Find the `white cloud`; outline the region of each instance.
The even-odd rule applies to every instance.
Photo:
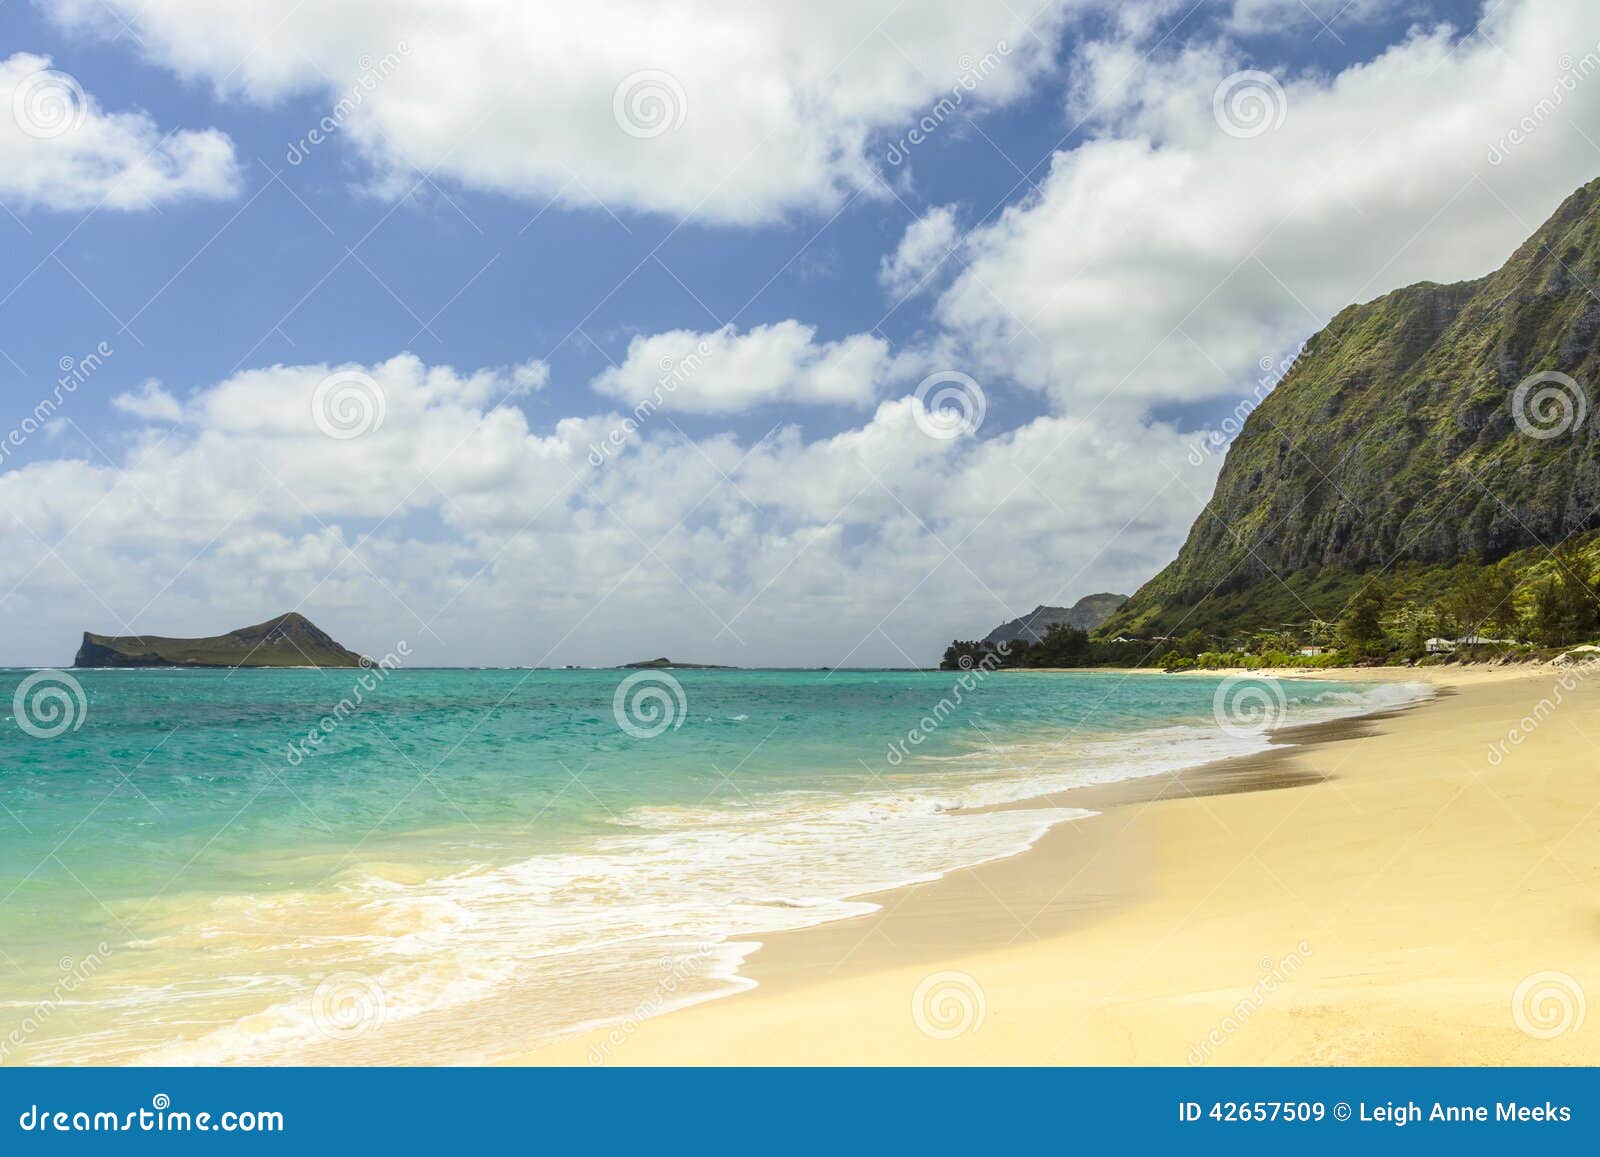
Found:
[[[156,380],[150,379],[143,383],[138,391],[125,392],[112,397],[112,404],[116,409],[142,419],[155,422],[174,423],[181,422],[183,415],[181,403]]]
[[[518,393],[540,391],[549,383],[550,371],[548,364],[539,360],[531,360],[511,367],[510,374],[513,386]]]
[[[121,459],[45,459],[0,473],[0,601],[8,620],[5,660],[63,663],[83,630],[212,633],[297,606],[349,644],[377,654],[408,638],[422,661],[453,663],[620,662],[656,653],[732,663],[930,663],[952,636],[978,633],[1039,603],[1136,583],[1167,558],[1209,486],[1214,465],[1186,466],[1183,439],[1163,424],[1120,430],[1076,419],[1044,418],[993,439],[937,440],[922,431],[909,397],[882,402],[860,427],[814,441],[789,426],[754,444],[727,433],[691,440],[647,423],[617,456],[592,464],[587,447],[620,419],[605,412],[533,430],[521,409],[503,401],[516,371],[462,372],[402,355],[374,365],[274,366],[242,373],[190,397],[179,427],[133,432]],[[382,394],[383,419],[357,438],[329,436],[314,406],[329,378]]]
[[[995,61],[967,102],[1001,104],[1018,96],[1050,64],[1064,0],[1024,8],[996,0],[823,0],[807,4],[752,4],[742,0],[689,0],[666,9],[654,0],[439,0],[432,3],[336,0],[293,8],[263,0],[52,0],[48,8],[68,26],[115,30],[118,17],[136,26],[149,57],[186,77],[208,80],[224,93],[264,104],[302,93],[332,106],[359,94],[340,129],[389,174],[391,187],[406,189],[419,171],[448,175],[480,188],[580,205],[604,203],[724,221],[766,220],[792,209],[832,208],[852,192],[876,187],[874,137],[910,121],[954,87],[972,61]],[[363,59],[382,79],[363,86]],[[393,70],[372,67],[391,55],[399,61]]]
[[[108,112],[68,74],[53,67],[50,57],[18,52],[0,62],[0,199],[20,206],[60,210],[84,210],[96,207],[134,211],[181,198],[225,198],[235,193],[239,178],[232,141],[218,130],[164,132],[144,111]]]
[[[1189,46],[1142,61],[1146,41],[1092,46],[1081,52],[1071,113],[1093,112],[1087,142],[1056,156],[1039,192],[978,231],[961,249],[970,264],[940,297],[937,363],[1046,390],[1062,412],[977,438],[929,438],[905,392],[934,354],[897,354],[870,333],[824,342],[802,322],[641,336],[593,388],[627,410],[695,355],[662,401],[683,411],[733,415],[761,405],[843,404],[861,408],[860,425],[817,440],[788,425],[757,443],[730,433],[693,439],[646,422],[599,462],[590,448],[626,419],[609,411],[572,416],[536,430],[511,398],[548,380],[541,363],[466,373],[403,355],[372,365],[275,366],[245,372],[191,396],[176,432],[133,431],[121,461],[38,460],[0,474],[0,526],[19,547],[0,556],[12,661],[61,661],[83,628],[215,631],[299,604],[352,645],[378,654],[406,636],[428,662],[611,662],[655,654],[738,663],[929,662],[948,639],[1092,589],[1131,589],[1169,560],[1211,487],[1218,460],[1148,414],[1152,406],[1231,392],[1344,304],[1410,281],[1471,276],[1491,269],[1600,163],[1580,129],[1600,118],[1600,66],[1564,89],[1562,55],[1584,58],[1600,38],[1600,16],[1575,0],[1518,1],[1496,10],[1478,38],[1425,29],[1373,60],[1332,76],[1279,75],[1288,104],[1282,126],[1242,140],[1212,118],[1217,81],[1249,63],[1220,45]],[[550,188],[556,164],[584,165],[582,183],[652,209],[706,194],[713,180],[683,167],[725,155],[693,135],[701,74],[680,77],[690,101],[684,127],[658,138],[607,140],[590,161],[570,144],[595,125],[546,124],[527,103],[537,91],[552,117],[610,118],[610,84],[598,84],[596,59],[652,67],[628,51],[652,38],[632,28],[552,62],[523,93],[503,61],[524,50],[510,33],[485,46],[481,85],[437,84],[437,108],[408,83],[364,102],[352,128],[380,160],[404,152],[375,135],[398,118],[416,163],[435,158],[474,102],[494,123],[454,171],[461,178],[521,192]],[[875,123],[865,111],[850,121],[862,135],[819,169],[759,163],[709,202],[709,215],[730,220],[838,198]],[[142,0],[148,44],[183,73],[220,81],[220,18],[166,0]],[[238,0],[215,9],[267,47],[233,82],[252,100],[322,88],[316,71],[285,48],[262,8]],[[331,6],[289,27],[318,62],[384,49],[361,35],[423,21],[420,8]],[[831,133],[873,77],[853,70],[799,137]],[[421,75],[436,80],[478,44],[441,19]],[[713,42],[730,28],[823,18],[706,7]],[[759,102],[726,138],[739,147],[786,121]],[[892,284],[927,264],[911,230],[883,271]],[[751,82],[746,56],[733,52],[718,100]],[[816,74],[770,65],[780,97]],[[164,404],[153,393],[118,405],[137,418]],[[1123,29],[1160,28],[1125,7]],[[543,19],[518,8],[502,28]]]
[[[1228,22],[1231,28],[1241,34],[1253,34],[1308,30],[1318,34],[1330,33],[1337,37],[1339,29],[1349,30],[1352,25],[1395,13],[1395,9],[1411,9],[1420,15],[1421,3],[1398,4],[1393,0],[1235,0]]]
[[[1600,171],[1592,126],[1600,121],[1600,10],[1585,0],[1519,0],[1494,8],[1477,34],[1461,39],[1450,29],[1422,30],[1375,58],[1331,76],[1278,74],[1288,106],[1281,126],[1244,139],[1223,131],[1212,112],[1217,83],[1246,63],[1211,45],[1143,58],[1143,44],[1095,45],[1081,55],[1074,112],[1093,112],[1091,140],[1056,157],[1037,194],[970,238],[971,264],[939,301],[943,324],[967,341],[988,372],[1011,372],[1077,413],[1113,394],[1136,405],[1230,394],[1253,375],[1253,364],[1293,346],[1344,306],[1420,280],[1450,281],[1482,275],[1501,264],[1570,192]],[[1544,103],[1546,111],[1521,143],[1507,147],[1508,134]],[[1565,89],[1562,78],[1587,55],[1595,73]]]
[[[896,366],[885,340],[861,333],[832,342],[818,342],[814,328],[792,320],[754,327],[741,334],[732,326],[709,332],[677,330],[632,339],[624,362],[601,373],[592,384],[597,393],[631,404],[647,400],[662,409],[708,414],[728,414],[775,402],[868,406]]]
[[[908,226],[894,253],[881,258],[879,273],[879,282],[894,299],[899,300],[932,287],[934,276],[957,247],[959,235],[954,206],[936,206]]]

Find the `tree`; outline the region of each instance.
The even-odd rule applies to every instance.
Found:
[[[1451,585],[1442,602],[1442,608],[1464,636],[1470,638],[1492,632],[1500,633],[1514,617],[1512,602],[1513,579],[1498,568],[1482,566],[1471,558],[1460,562],[1453,571]]]
[[[1407,657],[1413,660],[1419,659],[1427,654],[1427,639],[1445,632],[1446,628],[1442,625],[1445,614],[1441,609],[1407,601],[1393,612],[1391,618],[1391,631],[1399,640]]]
[[[1048,628],[1043,638],[1029,653],[1028,662],[1030,666],[1065,667],[1088,665],[1091,649],[1087,630],[1066,624],[1058,623]]]
[[[1592,566],[1579,547],[1570,539],[1552,552],[1553,570],[1534,589],[1530,627],[1535,641],[1545,645],[1562,646],[1581,641],[1593,635],[1600,626],[1600,595],[1596,592]]]
[[[1192,669],[1195,665],[1194,658],[1183,653],[1176,649],[1169,649],[1155,664],[1169,672],[1174,671]]]
[[[1382,624],[1382,618],[1386,603],[1385,594],[1379,582],[1373,581],[1364,587],[1349,603],[1339,621],[1338,632],[1341,645],[1355,658],[1364,658],[1380,652],[1386,639]]]
[[[990,650],[986,644],[975,641],[955,640],[947,647],[939,667],[944,670],[966,670],[978,666]]]

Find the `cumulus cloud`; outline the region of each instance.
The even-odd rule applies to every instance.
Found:
[[[1563,198],[1600,169],[1588,127],[1600,120],[1600,10],[1584,0],[1521,1],[1494,6],[1471,36],[1446,27],[1420,29],[1371,60],[1330,76],[1276,71],[1282,97],[1259,80],[1250,96],[1268,114],[1263,127],[1225,119],[1248,114],[1251,104],[1213,108],[1219,82],[1247,64],[1222,45],[1200,45],[1146,57],[1142,43],[1088,46],[1077,59],[1074,113],[1091,116],[1089,141],[1056,155],[1038,193],[968,239],[972,261],[938,303],[941,321],[970,344],[980,364],[1050,393],[1062,407],[1091,407],[1112,396],[1140,405],[1232,394],[1257,362],[1291,347],[1345,305],[1418,280],[1450,281],[1482,275],[1502,263]],[[1574,80],[1587,55],[1595,75]]]
[[[1235,0],[1228,21],[1229,27],[1242,34],[1311,30],[1315,32],[1343,27],[1347,29],[1352,25],[1392,13],[1396,6],[1394,0]]]
[[[679,330],[633,338],[623,362],[602,372],[592,384],[597,393],[632,404],[648,399],[654,408],[706,414],[728,414],[775,402],[868,406],[898,365],[884,339],[861,333],[831,342],[817,341],[815,328],[792,319],[739,332],[732,326],[709,332]]]
[[[1134,584],[1168,556],[1210,485],[1213,465],[1189,466],[1181,435],[1160,423],[1129,430],[1071,418],[1043,418],[990,439],[929,437],[909,396],[883,400],[856,428],[811,441],[790,425],[754,442],[726,432],[689,440],[667,425],[643,422],[618,453],[596,463],[588,448],[621,418],[605,411],[536,429],[505,394],[516,387],[516,370],[463,371],[401,355],[376,364],[272,366],[241,373],[189,397],[179,427],[130,430],[120,457],[36,461],[0,474],[0,587],[15,660],[60,663],[83,631],[212,632],[297,606],[349,643],[378,654],[405,637],[424,661],[454,663],[617,663],[651,652],[737,663],[930,663],[953,634],[970,635],[1045,601]]]
[[[872,333],[825,341],[803,322],[644,335],[592,383],[601,410],[534,427],[514,399],[548,380],[542,363],[468,372],[403,355],[375,364],[272,366],[243,372],[188,397],[176,430],[129,429],[118,460],[39,460],[0,474],[0,527],[18,547],[0,556],[0,603],[20,631],[17,658],[58,662],[82,629],[218,630],[299,604],[361,650],[380,654],[403,636],[435,662],[610,662],[659,653],[715,662],[927,663],[948,639],[1092,589],[1131,589],[1170,558],[1211,489],[1218,460],[1151,411],[1232,392],[1347,303],[1414,280],[1472,277],[1493,267],[1598,165],[1584,125],[1600,118],[1600,15],[1575,0],[1510,0],[1473,35],[1432,27],[1337,75],[1296,74],[1218,43],[1158,46],[1160,1],[1118,9],[1120,39],[1078,51],[1068,111],[1090,131],[1055,157],[1036,191],[960,242],[961,268],[938,298],[937,368],[964,367],[986,382],[1015,380],[1048,394],[1055,412],[999,432],[993,420],[974,437],[931,438],[907,387],[935,355],[895,352]],[[528,38],[561,5],[506,8],[499,23],[432,20],[420,6],[336,4],[287,20],[243,0],[202,8],[165,0],[128,3],[157,58],[250,100],[338,91],[329,78],[389,35],[413,39],[403,65],[346,125],[379,164],[404,172],[463,147],[446,171],[485,187],[744,220],[837,200],[870,183],[868,148],[881,116],[917,89],[872,43],[828,84],[817,46],[876,10],[706,4],[701,22],[722,75],[714,79],[650,13],[609,0],[578,25],[616,29],[571,45],[556,31],[536,84],[521,88]],[[812,440],[790,425],[756,441],[731,432],[690,438],[634,406],[657,395],[661,407],[708,415],[820,403],[857,407],[854,427]],[[682,124],[652,138],[619,130],[610,103],[619,73],[672,68],[687,99]],[[1284,103],[1265,85],[1266,127],[1220,121],[1214,100],[1220,80],[1250,66],[1273,72]],[[882,268],[888,287],[922,276],[956,221],[936,210],[912,227]],[[901,30],[916,60],[993,12],[952,5],[948,29]],[[134,419],[170,409],[153,388],[118,405]],[[253,38],[265,47],[229,79],[217,60]],[[759,157],[768,131],[800,152],[792,168]],[[1029,50],[1019,49],[992,100],[1023,83]]]
[[[119,18],[137,27],[148,56],[185,77],[210,81],[224,94],[264,104],[301,94],[348,108],[341,127],[401,191],[421,172],[438,172],[480,188],[580,205],[609,204],[723,221],[757,221],[797,210],[834,207],[852,193],[877,187],[874,136],[911,120],[954,86],[970,60],[995,59],[970,101],[997,106],[1024,94],[1031,80],[1049,67],[1065,0],[1023,9],[998,0],[931,0],[911,6],[892,0],[829,0],[808,4],[751,4],[741,0],[696,0],[667,9],[651,0],[449,0],[431,3],[337,0],[290,9],[262,0],[46,0],[57,19],[72,27],[114,29]],[[396,68],[374,67],[393,56]]]
[[[934,207],[908,226],[894,252],[880,261],[879,279],[886,292],[898,300],[931,288],[933,277],[957,247],[959,236],[954,205]]]
[[[59,210],[84,210],[96,207],[135,211],[182,198],[225,198],[236,192],[240,175],[230,137],[216,130],[164,132],[144,111],[108,112],[69,74],[53,67],[50,57],[20,52],[0,61],[0,199],[20,206]]]
[[[176,397],[164,389],[158,381],[152,379],[144,382],[138,390],[120,393],[112,398],[112,405],[118,410],[136,417],[155,422],[176,423],[182,420],[183,414],[181,404]]]

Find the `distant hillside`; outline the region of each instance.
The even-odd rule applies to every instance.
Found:
[[[1070,608],[1040,605],[1028,614],[1000,625],[983,638],[983,642],[989,644],[1021,640],[1031,643],[1041,642],[1051,626],[1062,624],[1092,631],[1101,626],[1117,608],[1127,601],[1128,596],[1109,593],[1086,595]]]
[[[343,647],[300,614],[291,612],[253,626],[241,628],[222,636],[205,638],[173,638],[153,636],[112,637],[86,633],[73,665],[79,668],[131,667],[355,667],[364,664],[361,656]]]
[[[1576,191],[1497,273],[1453,285],[1419,284],[1344,310],[1309,342],[1279,386],[1250,414],[1229,450],[1212,498],[1174,561],[1144,586],[1101,629],[1144,637],[1194,630],[1217,636],[1336,618],[1372,574],[1401,577],[1423,589],[1441,582],[1445,568],[1467,557],[1490,563],[1600,526],[1600,396],[1600,301],[1592,287],[1600,283],[1600,180]],[[1566,376],[1522,389],[1531,376],[1551,372]]]
[[[723,665],[688,663],[674,661],[666,657],[660,657],[655,659],[639,661],[623,664],[623,669],[682,669],[721,670],[734,669]]]

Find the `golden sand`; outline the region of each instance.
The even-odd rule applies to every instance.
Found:
[[[1600,1000],[1600,679],[1540,668],[1447,668],[1397,674],[1438,683],[1438,700],[1384,717],[1306,731],[1272,755],[1106,791],[1065,793],[1050,802],[1105,809],[1099,816],[1057,827],[1026,854],[878,897],[883,909],[866,917],[770,938],[745,966],[758,988],[612,1031],[609,1064],[1531,1064],[1600,1063],[1600,1009],[1584,1024],[1586,994]],[[604,1030],[512,1059],[514,1063],[585,1064]]]

